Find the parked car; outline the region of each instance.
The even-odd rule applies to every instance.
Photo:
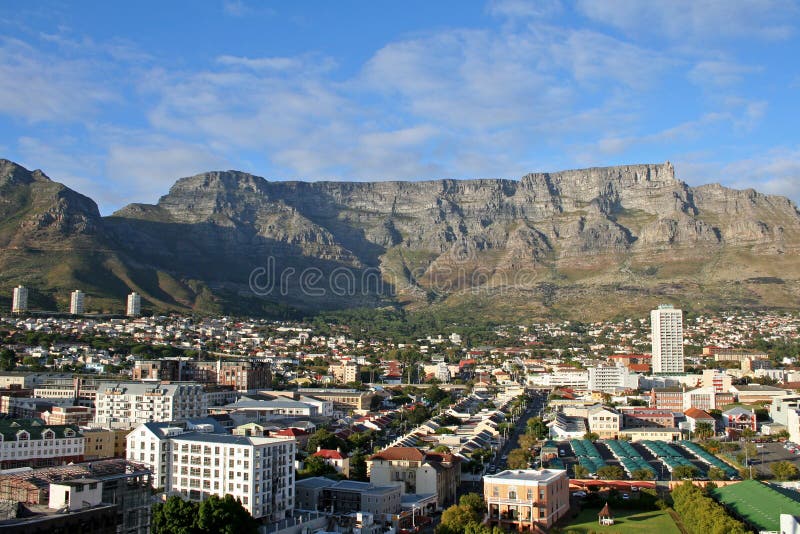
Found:
[[[583,498],[587,496],[587,493],[584,491],[580,490],[573,493],[573,496],[580,498]]]
[[[622,495],[622,499],[624,500],[628,500],[630,499],[630,495],[627,493],[623,493]]]

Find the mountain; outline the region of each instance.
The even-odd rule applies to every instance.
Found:
[[[0,288],[23,282],[48,295],[72,286],[80,286],[110,309],[119,308],[129,287],[138,290],[155,309],[264,314],[284,313],[287,305],[305,311],[360,306],[400,305],[409,309],[494,318],[547,317],[595,318],[640,313],[665,300],[693,309],[761,307],[796,309],[800,292],[800,212],[787,198],[711,185],[691,187],[676,178],[672,164],[623,166],[526,175],[519,180],[445,180],[410,182],[274,182],[236,171],[206,173],[178,180],[156,205],[132,204],[107,217],[100,217],[94,202],[34,172],[0,159]],[[23,267],[6,271],[16,262]]]

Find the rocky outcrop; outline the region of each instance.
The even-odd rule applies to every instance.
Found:
[[[248,295],[251,272],[272,262],[280,274],[294,273],[273,299],[306,308],[370,305],[395,302],[444,301],[461,291],[495,282],[521,288],[509,275],[526,271],[537,284],[579,284],[583,295],[598,283],[625,283],[649,292],[655,282],[679,285],[689,279],[711,283],[732,281],[749,267],[723,270],[727,256],[747,259],[783,255],[800,250],[800,213],[788,199],[711,185],[693,188],[676,178],[672,164],[637,165],[530,174],[516,180],[443,180],[412,182],[273,182],[238,171],[212,172],[178,180],[156,205],[133,204],[106,218],[100,218],[92,201],[49,180],[37,170],[31,173],[11,163],[0,160],[0,206],[4,219],[11,219],[13,210],[2,208],[14,198],[26,198],[29,206],[38,205],[20,218],[13,235],[24,242],[28,226],[63,234],[96,234],[98,245],[110,250],[131,277],[157,272],[158,290],[169,293],[173,285],[194,288],[200,284],[214,294]],[[297,277],[311,269],[325,282],[346,268],[354,280],[352,290],[341,295],[329,290],[322,296],[303,288]],[[763,269],[779,268],[769,263],[749,270],[763,277]],[[165,276],[176,283],[164,284]]]

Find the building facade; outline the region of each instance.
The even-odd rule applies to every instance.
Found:
[[[453,454],[424,452],[414,447],[390,447],[371,456],[367,463],[368,472],[371,483],[380,486],[395,484],[400,486],[403,494],[435,494],[437,498],[437,508],[442,509],[456,502],[456,494],[460,480],[460,460]]]
[[[20,285],[13,289],[12,308],[12,313],[21,313],[27,311],[28,307],[28,289],[25,287]]]
[[[662,305],[657,309],[651,311],[652,361],[653,373],[684,373],[682,311],[670,305]]]
[[[172,494],[179,494],[190,500],[199,501],[210,495],[222,496],[229,494],[238,499],[253,517],[276,521],[286,518],[294,506],[294,467],[295,443],[293,439],[262,437],[250,437],[190,432],[171,437],[171,460],[168,485]]]
[[[569,511],[569,480],[565,470],[507,470],[494,475],[484,476],[484,497],[487,507],[489,526],[498,526],[505,530],[529,531],[548,530]]]
[[[82,291],[78,290],[74,290],[71,294],[70,301],[70,314],[76,315],[83,314],[85,309],[84,306],[84,299],[85,295]]]
[[[113,428],[133,428],[145,422],[162,421],[183,421],[189,419],[204,417],[207,413],[206,399],[202,386],[194,383],[180,383],[172,384],[125,382],[106,382],[98,385],[96,404],[95,425]]]
[[[127,296],[126,315],[129,317],[138,317],[141,313],[141,298],[139,294],[135,292],[133,292]]]
[[[44,425],[39,420],[11,419],[0,420],[0,469],[8,469],[20,467],[42,467],[82,461],[84,455],[85,439],[77,425]]]

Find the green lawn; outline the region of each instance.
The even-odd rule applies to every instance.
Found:
[[[648,511],[644,512],[632,510],[612,510],[615,520],[615,524],[610,526],[602,526],[598,524],[598,514],[601,507],[586,508],[575,518],[562,522],[558,525],[565,532],[575,531],[584,534],[591,532],[604,533],[638,533],[647,532],[651,534],[681,534],[679,530],[666,510]]]

